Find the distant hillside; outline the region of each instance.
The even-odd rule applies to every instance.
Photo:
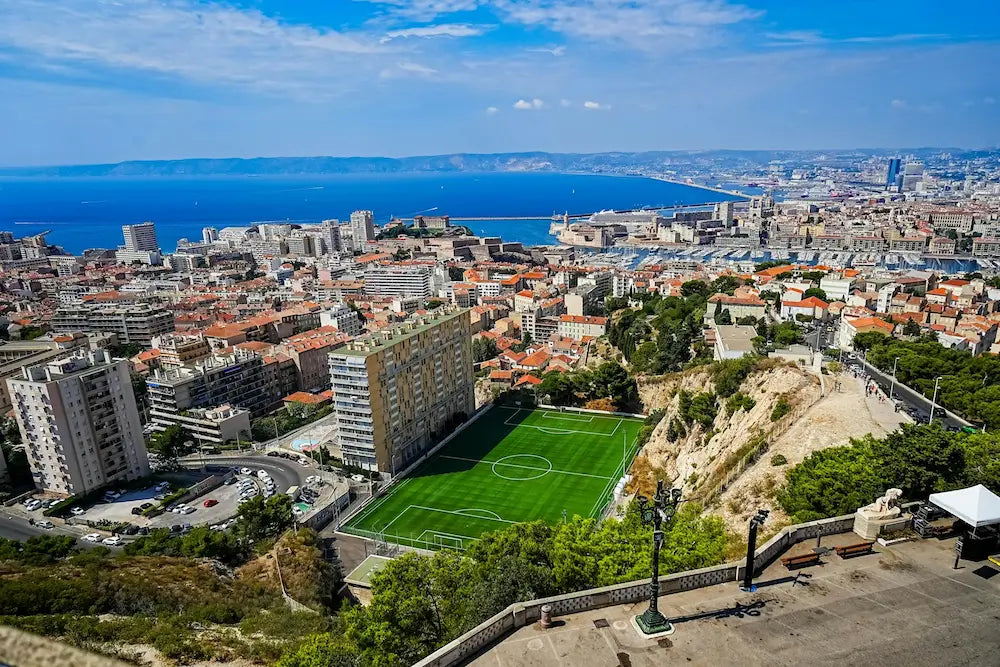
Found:
[[[0,168],[0,176],[100,177],[113,176],[283,175],[467,171],[472,172],[516,171],[603,172],[626,173],[630,171],[667,171],[694,165],[704,166],[716,160],[724,161],[729,168],[763,164],[773,161],[809,162],[820,157],[828,164],[882,154],[899,154],[899,150],[877,149],[856,149],[832,151],[732,151],[727,150],[584,153],[558,153],[536,152],[481,154],[466,153],[398,158],[374,157],[322,157],[200,158],[175,160],[134,161],[94,165]],[[962,149],[922,149],[906,149],[906,154],[916,154],[949,151],[957,155],[976,154]]]

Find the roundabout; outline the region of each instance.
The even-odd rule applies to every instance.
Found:
[[[553,468],[552,463],[547,459],[541,456],[530,454],[517,454],[504,457],[492,463],[491,467],[493,474],[503,479],[511,481],[528,481],[538,479],[548,474]],[[535,465],[526,465],[530,462],[535,463],[541,462],[546,467],[542,468]],[[526,463],[511,462],[516,460],[521,460]],[[498,468],[504,468],[502,473]]]

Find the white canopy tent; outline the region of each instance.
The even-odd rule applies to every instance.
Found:
[[[981,484],[971,487],[953,491],[931,494],[928,501],[975,528],[996,524],[1000,524],[1000,497],[993,493]]]

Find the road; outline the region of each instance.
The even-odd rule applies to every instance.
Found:
[[[930,415],[932,402],[920,393],[896,381],[892,393],[894,398],[897,398],[918,409],[926,417]],[[884,390],[888,394],[893,384],[892,376],[881,371],[856,354],[849,362],[861,365],[865,370]],[[972,426],[969,422],[945,410],[938,404],[936,412],[935,421],[940,422],[947,427],[958,429],[964,426]]]
[[[188,457],[178,461],[186,468],[200,468],[203,461],[206,465],[223,465],[227,467],[246,467],[256,471],[260,469],[266,470],[274,480],[277,491],[284,492],[292,486],[303,486],[306,477],[316,473],[312,469],[279,457],[257,456],[234,456],[214,455]]]

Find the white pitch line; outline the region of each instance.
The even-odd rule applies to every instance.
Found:
[[[441,456],[445,458],[481,464],[485,464],[526,469],[541,472],[543,471],[569,475],[580,476],[599,479],[609,479],[608,477],[597,475],[569,471],[565,471],[553,469],[544,469],[523,465],[489,461],[485,460],[451,456]]]
[[[518,522],[498,518],[494,519],[489,517],[476,516],[472,516],[455,511],[416,505],[411,505],[406,509],[415,508],[435,512],[452,514],[466,518],[472,518],[493,521],[499,521],[504,523],[513,524]]]
[[[541,413],[542,418],[557,419],[568,421],[572,421],[588,423],[593,422],[594,417],[590,416],[586,418],[575,418],[568,416],[564,413],[557,413],[553,414],[547,410]]]

